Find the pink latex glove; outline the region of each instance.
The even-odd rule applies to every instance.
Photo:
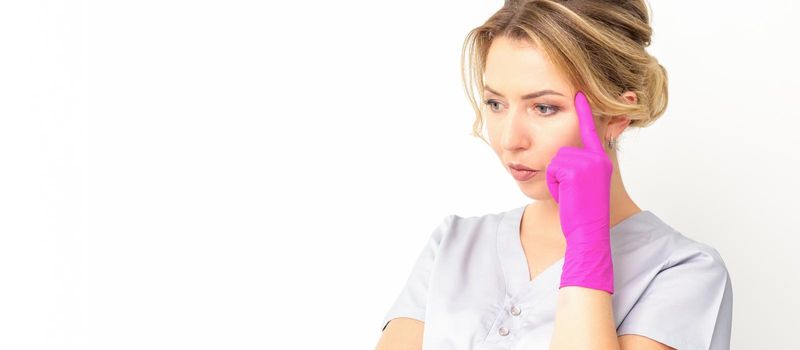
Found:
[[[575,106],[579,123],[581,137],[584,147],[561,147],[546,169],[546,177],[549,190],[559,207],[561,226],[566,239],[566,249],[560,286],[580,286],[614,293],[614,280],[610,241],[610,187],[613,164],[606,154],[596,132],[591,109],[583,93],[579,91],[575,97]]]

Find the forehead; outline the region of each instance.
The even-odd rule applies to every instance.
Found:
[[[512,40],[501,36],[494,39],[488,51],[484,76],[484,83],[508,97],[517,97],[529,92],[544,89],[552,89],[564,93],[568,96],[571,92],[571,85],[566,78],[548,59],[545,52],[536,47],[531,42]]]

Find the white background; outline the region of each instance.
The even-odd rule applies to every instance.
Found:
[[[0,309],[0,349],[372,349],[378,341],[383,316],[400,291],[431,230],[447,214],[480,215],[509,209],[529,202],[487,146],[470,135],[473,115],[461,85],[459,66],[463,37],[500,7],[503,1],[296,1],[155,1],[6,1],[0,4]],[[621,140],[620,166],[628,191],[639,206],[652,211],[687,236],[715,247],[722,254],[732,278],[734,294],[733,349],[800,349],[796,328],[800,289],[798,152],[800,73],[796,1],[717,1],[687,2],[652,0],[654,37],[649,51],[669,70],[670,100],[666,114],[648,129],[630,129]]]

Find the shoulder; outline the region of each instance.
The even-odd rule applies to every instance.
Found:
[[[674,297],[679,300],[683,299],[686,305],[694,305],[701,308],[705,305],[713,305],[718,306],[722,303],[730,304],[732,289],[732,281],[724,259],[717,249],[707,243],[701,242],[678,233],[674,239],[680,242],[670,253],[655,276],[653,282],[654,284],[672,291]],[[679,294],[672,289],[679,288],[683,290]],[[729,308],[729,306],[722,305],[723,308]]]
[[[479,242],[487,244],[494,241],[501,224],[505,223],[507,224],[512,223],[519,208],[514,208],[509,210],[492,212],[479,215],[468,215],[450,214],[443,217],[433,232],[430,238],[438,245],[456,248],[464,248],[465,245],[474,247],[475,244]]]
[[[612,242],[620,254],[637,256],[637,261],[643,262],[647,261],[658,266],[663,270],[677,266],[686,264],[707,266],[716,270],[728,272],[725,262],[719,251],[709,244],[684,234],[662,220],[652,212],[646,211],[621,225],[612,235]]]
[[[451,214],[446,216],[442,221],[440,227],[448,230],[451,235],[457,235],[462,237],[480,234],[484,235],[488,232],[495,233],[503,221],[510,222],[515,219],[519,221],[519,216],[514,216],[519,214],[521,208],[513,208],[505,211],[497,211],[479,215],[467,215]]]
[[[642,316],[650,310],[660,310],[665,307],[671,307],[708,309],[707,305],[715,305],[729,310],[732,299],[732,281],[725,261],[721,253],[712,245],[684,234],[659,219],[651,212],[627,222],[616,231],[617,236],[613,246],[615,279],[619,281],[619,294],[615,293],[614,299],[620,315],[626,315],[631,308],[640,303],[639,315],[631,317],[626,327],[630,327],[630,322],[644,322],[648,316]],[[717,314],[705,316],[717,318]]]
[[[694,305],[698,307],[703,307],[701,303],[706,302],[719,306],[721,302],[729,303],[732,292],[732,284],[729,272],[722,254],[710,244],[688,236],[667,225],[663,225],[658,240],[662,243],[656,244],[650,248],[664,249],[647,275],[652,277],[644,293],[663,293],[665,289],[678,302],[683,301],[685,305]]]
[[[702,267],[714,270],[718,274],[727,274],[727,267],[723,257],[717,249],[709,244],[687,236],[680,232],[668,226],[669,235],[667,237],[673,248],[669,252],[664,268],[669,268],[682,265],[686,265]]]
[[[727,347],[730,337],[733,295],[731,279],[723,257],[717,249],[707,243],[688,237],[666,225],[651,231],[650,239],[635,253],[636,259],[622,268],[632,268],[622,278],[624,285],[619,294],[614,296],[616,312],[621,317],[618,321],[618,335],[637,334],[645,336],[678,349],[693,348],[714,349]]]

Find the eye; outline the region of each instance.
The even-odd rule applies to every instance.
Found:
[[[489,106],[490,110],[493,112],[498,112],[491,107],[495,104],[498,104],[498,101],[491,99],[486,99],[488,100],[484,100],[483,103]]]
[[[556,106],[544,104],[537,104],[533,107],[540,112],[541,115],[548,117],[558,112],[560,108]],[[483,101],[484,104],[489,106],[490,111],[496,113],[500,111],[493,108],[492,107],[496,105],[502,107],[499,101],[491,99],[488,99]],[[546,113],[549,109],[550,113]],[[542,108],[543,106],[544,110]]]
[[[552,113],[547,114],[543,114],[548,117],[558,112],[559,111],[559,107],[551,105],[543,104],[538,104],[533,107],[541,111],[543,110],[539,109],[540,107],[544,107],[547,109],[552,110]]]

